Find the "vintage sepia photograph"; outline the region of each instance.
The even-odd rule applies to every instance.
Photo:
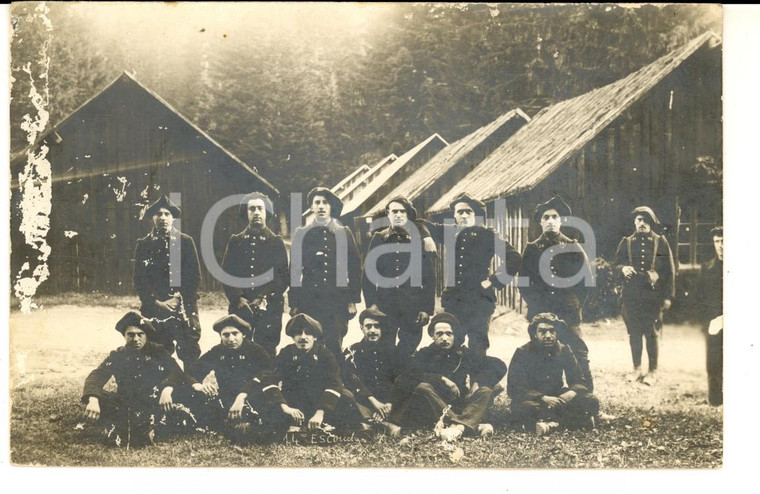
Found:
[[[238,467],[433,469],[721,469],[724,465],[723,361],[724,61],[723,7],[718,4],[243,3],[179,2],[15,2],[10,6],[9,459],[13,466]]]

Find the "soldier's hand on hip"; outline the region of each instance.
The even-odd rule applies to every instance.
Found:
[[[155,306],[160,309],[160,310],[168,313],[173,312],[173,311],[172,307],[165,301],[161,301],[157,300],[155,302]]]
[[[99,399],[96,397],[90,395],[84,414],[86,420],[96,421],[100,418],[100,414]]]
[[[446,377],[442,375],[442,380],[443,382],[449,389],[454,398],[455,399],[460,397],[460,391],[457,385],[452,381]]]
[[[671,300],[666,298],[663,302],[663,310],[666,310],[670,309],[672,305],[672,301]]]
[[[481,287],[484,289],[488,289],[492,286],[492,282],[488,279],[481,282]]]
[[[417,325],[422,326],[426,325],[429,321],[430,318],[428,313],[421,310],[418,314],[416,322]]]
[[[246,308],[248,305],[248,300],[244,297],[240,297],[235,307],[239,310]]]
[[[179,295],[176,294],[167,300],[165,302],[170,310],[175,312],[178,308],[180,303],[180,299]]]
[[[357,313],[356,304],[352,302],[351,301],[348,305],[348,310],[349,320],[353,318]]]
[[[623,266],[622,271],[623,275],[627,278],[629,278],[635,274],[635,270],[633,267],[629,266]]]

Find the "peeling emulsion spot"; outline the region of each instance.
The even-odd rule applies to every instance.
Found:
[[[30,249],[24,255],[27,260],[15,277],[14,294],[19,299],[21,313],[30,313],[32,309],[39,307],[33,301],[33,297],[42,283],[50,277],[47,261],[51,253],[51,248],[48,244],[46,238],[50,228],[50,215],[52,204],[51,164],[47,159],[49,148],[42,144],[36,154],[33,147],[27,153],[27,161],[22,172],[18,173],[21,217],[19,230]],[[46,109],[49,103],[49,84],[48,77],[50,62],[48,52],[52,39],[50,34],[40,50],[40,59],[35,64],[27,63],[20,69],[29,76],[30,88],[28,95],[36,111],[36,116],[25,114],[19,127],[27,133],[27,141],[32,147],[49,122],[49,113]],[[40,22],[49,33],[53,28],[51,21],[47,16],[49,9],[44,2],[36,6],[29,22]],[[40,84],[39,91],[36,84]]]
[[[64,236],[67,238],[72,238],[77,235],[78,235],[78,232],[74,231],[70,231],[68,230],[64,232]]]
[[[121,184],[121,187],[111,187],[116,197],[117,202],[122,202],[126,196],[126,189],[130,184],[126,177],[119,176],[117,179]]]
[[[82,202],[83,206],[87,201],[89,197],[89,194],[85,193],[83,196]]]

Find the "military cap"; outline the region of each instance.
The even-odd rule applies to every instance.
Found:
[[[234,327],[241,331],[245,336],[250,337],[252,330],[250,325],[244,320],[238,316],[233,314],[231,314],[218,319],[213,325],[213,330],[221,334],[222,330],[228,327]]]
[[[723,237],[723,227],[721,226],[716,226],[710,230],[711,235],[714,237]]]
[[[456,204],[461,203],[467,203],[473,210],[476,216],[480,216],[485,217],[486,205],[482,202],[472,197],[466,193],[462,193],[452,200],[449,206],[451,211],[454,212]]]
[[[156,214],[160,208],[166,208],[171,213],[174,218],[178,218],[181,216],[181,212],[180,208],[169,199],[166,195],[163,195],[147,208],[145,214],[144,218],[149,218]]]
[[[256,191],[246,195],[241,201],[239,207],[239,213],[242,218],[247,221],[248,219],[247,211],[248,209],[248,202],[255,199],[262,199],[265,204],[265,208],[267,211],[267,216],[272,215],[274,211],[274,207],[272,202],[270,198],[265,194],[261,192]]]
[[[322,337],[323,331],[320,323],[305,313],[299,313],[291,318],[286,324],[285,333],[287,336],[292,337],[297,334],[299,334],[302,330],[306,330],[307,334],[311,334],[316,337]]]
[[[343,201],[329,189],[324,187],[313,187],[307,195],[307,202],[310,207],[313,202],[314,198],[317,195],[325,197],[331,208],[331,216],[337,219],[341,215],[343,207]]]
[[[366,318],[371,318],[377,320],[381,325],[385,325],[387,321],[387,315],[378,309],[377,305],[373,305],[368,308],[364,310],[360,313],[359,318],[360,326]]]
[[[143,317],[139,312],[133,310],[128,312],[116,323],[115,328],[118,332],[124,335],[128,327],[136,327],[144,331],[149,338],[156,335],[156,330],[149,320]]]
[[[657,217],[654,212],[650,207],[645,206],[641,206],[634,209],[631,213],[631,217],[635,219],[639,214],[648,218],[648,222],[650,225],[659,225],[660,223]]]
[[[407,217],[408,221],[415,221],[417,217],[417,212],[411,202],[406,198],[402,196],[395,196],[388,201],[385,208],[387,214],[391,203],[396,202],[402,204],[407,212]]]
[[[570,206],[559,196],[554,196],[549,200],[536,206],[533,213],[534,222],[535,221],[539,223],[544,212],[552,209],[556,210],[561,217],[570,216],[572,213]]]
[[[433,316],[429,324],[428,329],[428,334],[432,337],[435,329],[435,325],[439,323],[448,323],[451,327],[455,334],[460,326],[460,321],[453,315],[444,311]]]
[[[561,319],[553,313],[546,312],[544,313],[540,313],[533,317],[528,326],[528,332],[531,338],[535,337],[537,330],[539,324],[544,323],[551,324],[558,333],[567,331],[568,329],[567,324]]]

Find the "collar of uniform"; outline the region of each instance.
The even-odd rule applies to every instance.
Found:
[[[401,229],[397,229],[392,227],[388,227],[382,230],[380,234],[383,240],[386,241],[393,237],[404,239],[410,239],[411,237],[409,233],[405,230]]]
[[[157,227],[154,226],[151,230],[150,234],[151,238],[156,239],[163,239],[169,236],[172,240],[176,240],[179,234],[178,230],[172,226],[169,232],[165,235],[160,232]]]
[[[456,236],[458,237],[461,235],[467,234],[471,234],[479,230],[482,230],[486,228],[482,225],[473,225],[461,229],[457,227]]]
[[[254,235],[260,235],[266,238],[270,238],[274,236],[274,234],[267,226],[263,226],[259,229],[253,230],[249,224],[243,232],[243,236],[246,238],[249,238]]]
[[[340,230],[343,227],[336,220],[336,219],[331,217],[327,223],[322,224],[318,223],[314,223],[314,226],[310,228],[314,229],[324,228],[333,234]]]
[[[554,245],[571,243],[574,241],[560,232],[558,235],[552,237],[547,235],[544,233],[541,234],[536,241],[536,244],[539,248],[544,249]]]
[[[531,350],[537,353],[546,355],[551,356],[558,355],[562,345],[559,341],[556,341],[554,347],[550,349],[546,349],[536,338],[531,341]]]

